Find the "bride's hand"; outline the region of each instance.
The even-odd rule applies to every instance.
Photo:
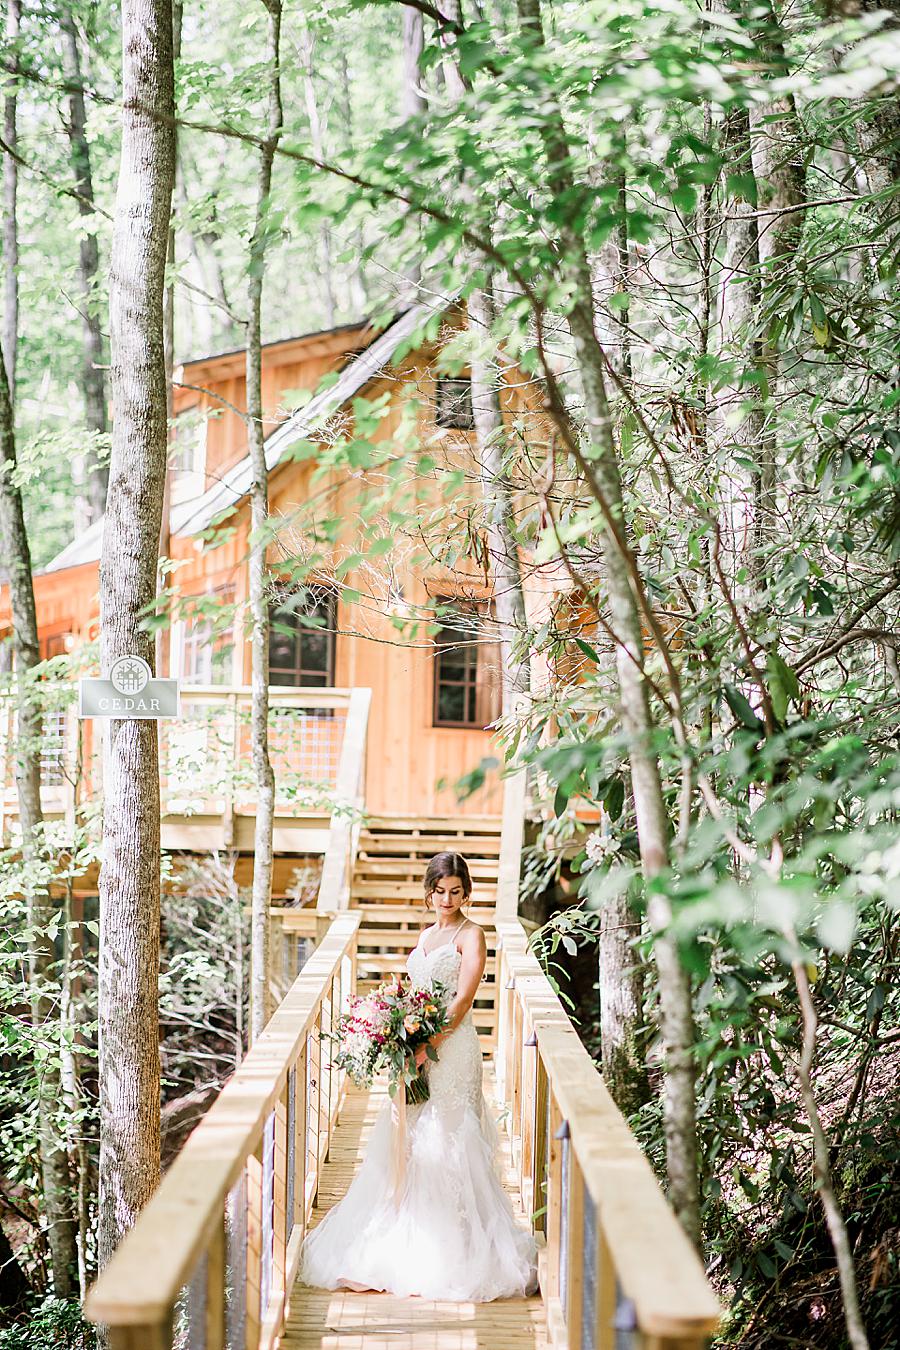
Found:
[[[415,1053],[415,1062],[417,1067],[421,1067],[427,1058],[427,1052],[424,1044],[416,1048]]]

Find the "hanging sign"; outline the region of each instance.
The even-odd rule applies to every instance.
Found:
[[[180,716],[179,682],[175,679],[155,679],[147,662],[140,657],[126,655],[118,658],[113,662],[108,678],[84,678],[79,681],[79,718],[107,717],[121,719],[151,719],[176,718]]]

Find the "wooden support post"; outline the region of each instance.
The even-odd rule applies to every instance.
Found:
[[[273,1242],[272,1265],[272,1288],[269,1294],[286,1295],[286,1265],[289,1218],[287,1214],[287,1122],[288,1113],[287,1102],[288,1086],[287,1082],[274,1108],[273,1209],[272,1222]]]
[[[523,1046],[522,1030],[523,1026],[523,1011],[521,1001],[514,992],[513,1015],[511,1021],[511,1051],[512,1077],[508,1090],[508,1099],[511,1110],[511,1154],[514,1167],[519,1168],[521,1164],[522,1133],[521,1128],[521,1101]]]
[[[570,1139],[569,1143],[567,1239],[568,1243],[567,1262],[566,1300],[567,1350],[581,1350],[582,1338],[582,1308],[584,1277],[583,1262],[584,1183],[581,1170]]]
[[[245,1289],[246,1301],[245,1342],[246,1350],[257,1350],[261,1326],[262,1240],[263,1176],[262,1153],[262,1143],[256,1152],[248,1158],[246,1168],[247,1200],[246,1284]]]
[[[307,1218],[306,1183],[308,1171],[307,1112],[308,1060],[308,1043],[305,1041],[296,1063],[295,1082],[295,1108],[294,1112],[295,1140],[294,1156],[295,1160],[294,1213],[292,1217],[292,1223],[304,1232]]]
[[[597,1264],[596,1273],[596,1317],[597,1329],[596,1344],[599,1350],[615,1350],[616,1336],[614,1324],[616,1309],[616,1274],[611,1254],[603,1231],[600,1211],[598,1205],[596,1245]]]
[[[307,1133],[308,1162],[307,1171],[307,1210],[317,1201],[320,1157],[319,1146],[320,1104],[320,1069],[321,1049],[318,1036],[319,1018],[317,1017],[310,1032],[307,1043],[308,1081],[308,1111],[309,1127]]]
[[[529,1044],[533,1037],[533,1028],[527,1009],[523,1007],[523,1038],[521,1050],[522,1063],[521,1082],[521,1148],[519,1174],[519,1192],[527,1213],[531,1213],[534,1207],[534,1159],[536,1087],[535,1063],[538,1056],[536,1044]]]
[[[223,1209],[220,1221],[213,1234],[207,1250],[206,1293],[206,1335],[205,1350],[225,1350],[226,1338],[226,1233],[225,1214]],[[233,1297],[240,1296],[234,1292]]]
[[[547,1193],[546,1174],[549,1152],[549,1140],[547,1136],[547,1118],[548,1084],[546,1071],[538,1049],[536,1049],[535,1072],[536,1076],[534,1117],[535,1125],[533,1200],[532,1213],[544,1210],[533,1222],[534,1230],[547,1233]]]
[[[560,1297],[560,1259],[562,1156],[563,1141],[557,1138],[557,1133],[562,1123],[562,1115],[551,1092],[550,1111],[550,1125],[547,1212],[546,1221],[548,1272],[548,1288],[544,1296],[557,1301]]]

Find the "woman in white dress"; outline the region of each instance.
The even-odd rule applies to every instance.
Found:
[[[305,1284],[331,1289],[373,1290],[437,1300],[484,1302],[533,1292],[536,1285],[536,1248],[532,1234],[518,1225],[495,1166],[498,1137],[483,1096],[481,1048],[470,1010],[484,972],[486,948],[483,930],[461,911],[472,890],[468,867],[461,855],[445,851],[429,862],[424,881],[426,901],[435,910],[435,923],[423,931],[407,962],[408,975],[416,987],[440,982],[450,993],[448,1028],[432,1039],[439,1059],[430,1061],[423,1046],[416,1055],[429,1080],[430,1096],[424,1104],[406,1106],[405,1175],[398,1189],[392,1164],[394,1120],[392,1103],[386,1102],[374,1124],[367,1153],[345,1196],[305,1239],[298,1276]]]

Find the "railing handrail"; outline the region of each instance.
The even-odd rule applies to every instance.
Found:
[[[288,1075],[315,1020],[316,1012],[344,958],[351,954],[361,918],[356,911],[338,914],[262,1033],[167,1171],[158,1188],[88,1294],[85,1309],[90,1320],[120,1327],[161,1324],[171,1311],[183,1286],[191,1279],[197,1263],[221,1217],[228,1193],[260,1141],[268,1118],[285,1087]]]
[[[529,945],[527,935],[518,920],[498,919],[496,935],[508,984],[524,1008],[551,1091],[567,1127],[569,1140],[591,1199],[623,1293],[634,1303],[637,1326],[644,1335],[688,1340],[713,1333],[722,1313],[697,1253],[668,1204],[657,1179]]]

